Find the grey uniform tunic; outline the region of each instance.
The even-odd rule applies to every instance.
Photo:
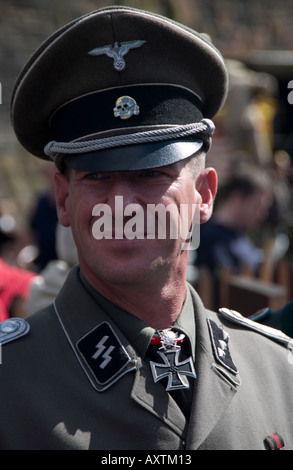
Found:
[[[177,323],[178,328],[186,332],[190,340],[197,378],[193,382],[189,419],[187,419],[176,402],[160,381],[155,384],[145,354],[153,330],[91,291],[80,278],[79,268],[75,266],[69,275],[54,304],[28,318],[29,331],[20,337],[2,333],[2,362],[0,369],[0,449],[37,449],[168,450],[191,449],[232,450],[237,449],[250,450],[267,448],[266,437],[278,432],[286,449],[293,449],[293,388],[292,343],[290,339],[268,329],[264,332],[252,329],[241,316],[236,317],[228,312],[218,313],[207,311],[192,288],[188,287],[187,299]]]

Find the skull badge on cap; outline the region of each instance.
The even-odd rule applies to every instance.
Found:
[[[115,117],[119,117],[124,120],[131,118],[134,115],[139,115],[140,110],[139,107],[134,99],[129,96],[122,96],[117,99],[114,110],[114,115]]]

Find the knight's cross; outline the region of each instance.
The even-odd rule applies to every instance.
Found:
[[[190,376],[196,379],[196,375],[193,362],[191,357],[179,363],[179,357],[180,350],[165,350],[164,353],[158,351],[158,353],[162,359],[164,363],[156,363],[150,360],[150,365],[153,377],[155,383],[166,377],[168,378],[166,390],[169,391],[180,389],[185,389],[189,388],[188,382],[185,376]]]

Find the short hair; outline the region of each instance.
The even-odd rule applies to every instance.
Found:
[[[205,168],[206,156],[206,151],[202,150],[200,150],[186,160],[186,164],[191,172],[192,176],[195,178],[199,173],[201,171]]]

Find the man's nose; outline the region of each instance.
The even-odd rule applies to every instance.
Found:
[[[117,202],[119,201],[119,207],[124,210],[127,206],[138,203],[138,195],[137,191],[138,191],[137,185],[133,184],[132,180],[130,175],[122,175],[118,174],[113,178],[113,182],[110,189],[108,193],[108,203],[111,207],[113,212],[117,206]]]

